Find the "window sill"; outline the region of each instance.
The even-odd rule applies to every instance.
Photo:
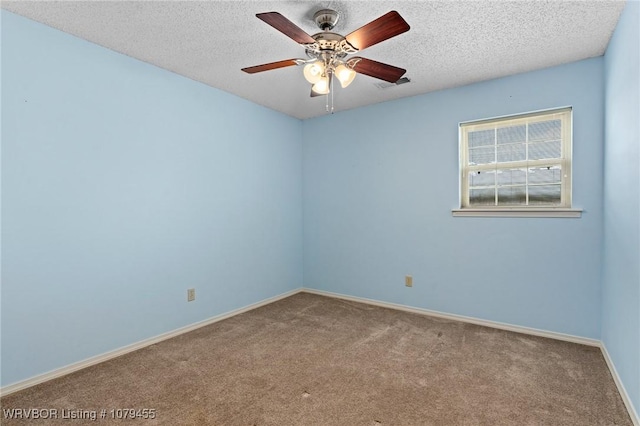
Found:
[[[451,214],[455,217],[525,217],[548,218],[580,218],[582,214],[583,209],[563,208],[491,208],[481,209],[466,208],[462,209],[453,209]]]

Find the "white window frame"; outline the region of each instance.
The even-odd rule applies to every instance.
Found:
[[[581,210],[572,208],[572,124],[573,120],[571,107],[564,107],[527,113],[459,123],[460,193],[460,208],[453,210],[453,216],[501,216],[524,217],[581,217]],[[477,207],[469,205],[469,173],[490,170],[554,166],[560,165],[563,172],[561,182],[561,204],[548,205],[486,206]],[[468,134],[472,132],[534,123],[560,119],[562,123],[561,138],[561,157],[552,159],[511,161],[498,163],[497,161],[488,164],[470,165],[468,159],[469,152],[468,141]]]

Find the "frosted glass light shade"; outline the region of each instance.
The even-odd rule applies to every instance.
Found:
[[[324,64],[318,60],[317,62],[311,63],[306,65],[303,70],[303,74],[305,78],[309,83],[314,84],[321,80],[322,76],[324,72]]]
[[[329,93],[330,92],[329,83],[329,79],[326,75],[325,77],[321,77],[312,87],[313,92],[320,95],[324,95]]]
[[[340,64],[335,70],[335,74],[337,78],[340,82],[342,88],[346,88],[354,79],[357,73],[343,64]]]

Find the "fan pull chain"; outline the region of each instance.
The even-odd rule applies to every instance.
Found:
[[[335,91],[331,90],[331,114],[335,113],[334,112],[334,92]],[[333,73],[332,75],[332,81],[333,79]],[[331,86],[333,85],[332,83]]]
[[[329,91],[330,92],[325,95],[326,97],[326,103],[325,108],[326,112],[330,112],[332,115],[334,112],[334,104],[333,83],[333,79],[334,75],[331,71],[328,76],[329,76],[329,84],[328,82]],[[329,94],[331,95],[331,107],[329,107]]]

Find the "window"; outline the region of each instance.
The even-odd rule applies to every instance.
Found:
[[[540,213],[571,209],[571,180],[572,112],[571,107],[493,119],[460,123],[461,209],[453,213],[468,211],[483,212],[510,211]]]

